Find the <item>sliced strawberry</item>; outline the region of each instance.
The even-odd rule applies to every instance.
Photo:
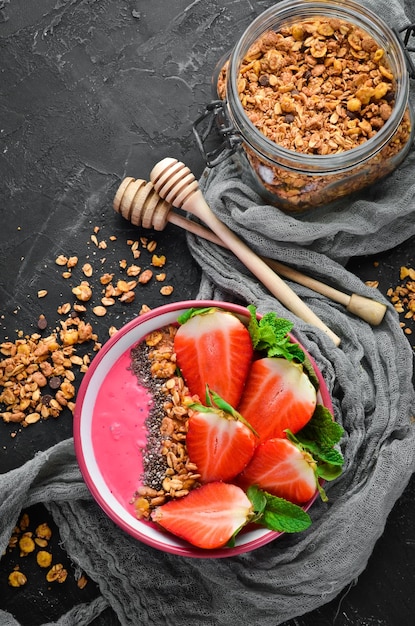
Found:
[[[212,549],[224,546],[236,532],[247,523],[253,512],[251,503],[244,491],[236,485],[219,482],[212,482],[195,489],[185,496],[176,500],[172,500],[156,508],[152,514],[152,520],[170,532],[196,546],[205,549]]]
[[[256,485],[261,489],[274,495],[285,499],[296,504],[303,504],[313,497],[317,489],[316,464],[311,455],[298,447],[287,439],[275,438],[266,441],[258,446],[251,461],[238,478],[236,483],[246,490],[251,485]]]
[[[261,442],[276,437],[284,437],[284,430],[289,428],[293,434],[299,431],[310,419],[315,409],[317,400],[316,391],[300,364],[281,358],[265,358],[253,361],[238,410],[258,434]]]
[[[201,405],[195,405],[195,411],[188,420],[188,431],[186,437],[187,449],[190,461],[196,464],[201,477],[201,482],[209,482],[221,480],[226,481],[231,479],[241,472],[253,455],[258,439],[248,424],[244,423],[240,415],[229,406],[224,410],[214,407],[207,408]],[[221,400],[215,395],[217,406],[226,406]]]
[[[176,353],[177,363],[192,395],[198,394],[200,402],[204,402],[206,385],[216,392],[232,406],[236,406],[240,399],[253,354],[253,349],[250,334],[242,322],[232,313],[215,308],[210,308],[197,313],[188,319],[178,328],[174,342],[174,349]]]

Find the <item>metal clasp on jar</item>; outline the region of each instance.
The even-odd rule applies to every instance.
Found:
[[[204,113],[194,122],[193,129],[199,149],[208,167],[214,167],[223,161],[237,150],[242,141],[229,119],[226,110],[226,102],[221,100],[214,100],[206,106]]]
[[[408,44],[410,36],[415,36],[415,24],[410,24],[400,29],[395,28],[393,29],[400,43],[405,56],[407,66],[410,78],[415,79],[415,66],[410,56],[409,52],[415,52],[415,47],[409,47]],[[405,33],[403,41],[402,41],[401,37],[401,33]]]

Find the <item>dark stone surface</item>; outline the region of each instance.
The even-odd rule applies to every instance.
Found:
[[[166,254],[167,283],[175,286],[173,296],[160,296],[160,284],[154,281],[138,290],[135,303],[127,305],[116,304],[103,319],[87,315],[103,343],[112,324],[118,327],[136,316],[143,303],[155,307],[170,300],[191,299],[197,292],[199,273],[187,250],[184,233],[170,224],[161,234],[134,228],[112,210],[112,199],[123,176],[146,178],[155,162],[166,155],[181,158],[198,177],[204,168],[190,126],[211,98],[210,77],[217,62],[252,19],[272,3],[229,0],[211,2],[107,0],[16,0],[0,2],[0,311],[0,341],[15,339],[17,329],[27,333],[37,331],[38,316],[44,313],[52,330],[59,322],[58,305],[73,301],[71,287],[82,279],[80,268],[65,282],[54,259],[60,254],[75,255],[99,268],[91,280],[98,295],[98,277],[101,271],[120,273],[119,260],[126,258],[133,262],[127,241],[147,237],[158,241],[157,254]],[[413,587],[415,564],[415,483],[413,479],[396,505],[363,575],[336,600],[308,615],[289,622],[289,626],[414,625],[415,605]],[[70,575],[64,585],[46,585],[44,574],[28,556],[24,564],[30,582],[19,590],[8,588],[7,575],[19,559],[15,552],[5,554],[0,563],[0,607],[11,611],[23,625],[32,626],[55,620],[75,603],[92,599],[98,592],[91,580],[83,591],[75,585],[74,569],[59,542],[58,529],[54,528],[52,550],[55,560],[66,564]],[[25,463],[36,452],[72,435],[71,415],[64,413],[56,420],[42,422],[25,429],[0,423],[0,469],[1,473]],[[399,282],[399,266],[414,263],[414,241],[407,241],[396,249],[373,258],[355,259],[349,267],[365,280],[378,280],[383,293]],[[32,525],[48,520],[53,525],[42,505],[29,509]],[[90,238],[97,226],[97,239],[107,241],[107,249],[97,248]],[[100,625],[118,623],[109,612],[99,620]],[[139,265],[148,265],[151,257],[144,249]],[[48,289],[48,295],[41,300],[36,296],[39,289]]]

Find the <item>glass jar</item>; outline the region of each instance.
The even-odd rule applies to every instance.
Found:
[[[223,113],[231,125],[226,127],[226,133],[234,144],[240,141],[242,149],[237,150],[244,175],[267,201],[288,212],[301,212],[336,200],[371,184],[395,170],[409,152],[413,141],[413,114],[409,105],[409,78],[403,46],[398,36],[376,14],[352,0],[317,1],[309,0],[283,0],[262,13],[245,31],[225,63],[221,63],[213,81],[223,104]]]

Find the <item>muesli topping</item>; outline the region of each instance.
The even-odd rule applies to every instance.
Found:
[[[154,508],[172,498],[178,498],[188,494],[190,490],[199,485],[199,476],[196,465],[189,461],[185,442],[187,430],[187,422],[192,410],[189,406],[196,400],[190,394],[181,376],[177,375],[175,354],[173,348],[174,337],[177,329],[172,325],[148,334],[147,338],[132,349],[132,369],[141,384],[151,391],[153,400],[146,423],[147,433],[147,442],[143,454],[143,467],[142,486],[137,491],[134,500],[137,517],[148,519]]]

